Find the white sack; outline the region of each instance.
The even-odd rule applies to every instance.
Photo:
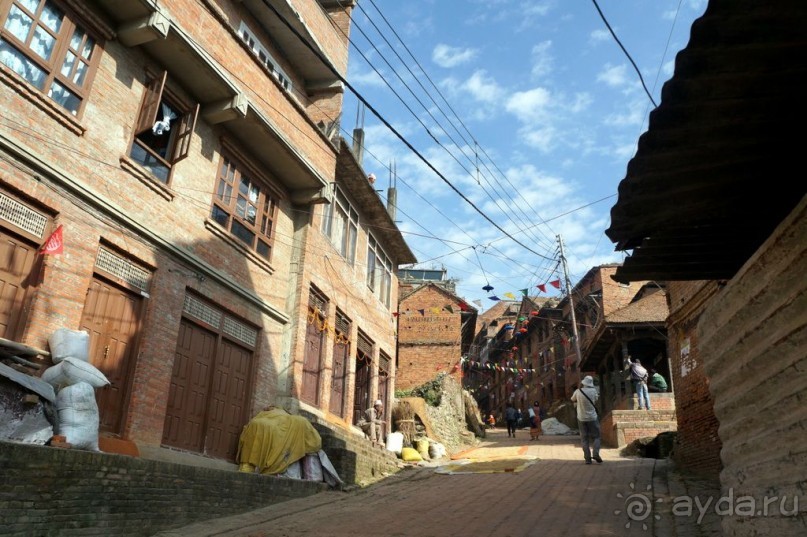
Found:
[[[66,441],[76,448],[99,451],[98,443],[99,413],[96,401],[94,388],[86,382],[80,382],[63,388],[57,393],[56,404],[59,421],[58,433],[66,437]]]
[[[95,388],[100,388],[111,383],[99,369],[89,363],[73,357],[64,357],[61,362],[45,370],[40,378],[58,390],[61,387],[73,385],[80,382],[84,382]]]
[[[394,432],[389,434],[388,434],[386,442],[386,449],[398,455],[402,452],[404,436],[401,432]]]
[[[89,361],[89,333],[85,331],[72,330],[64,328],[60,328],[53,333],[48,340],[52,359],[54,363],[58,363],[67,357],[71,357],[76,358],[85,362]]]

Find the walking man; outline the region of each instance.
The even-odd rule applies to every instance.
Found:
[[[601,444],[600,424],[595,404],[599,395],[591,376],[585,376],[581,382],[581,386],[571,395],[571,401],[575,403],[577,416],[582,443],[582,447],[586,464],[592,464],[592,459],[598,463],[603,463],[599,453]]]

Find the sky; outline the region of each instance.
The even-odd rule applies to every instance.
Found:
[[[495,300],[523,296],[556,296],[560,292],[546,283],[564,278],[558,251],[558,236],[562,239],[572,287],[594,266],[624,260],[604,233],[610,224],[610,210],[617,200],[617,190],[654,106],[660,102],[661,85],[673,75],[675,54],[687,45],[693,20],[703,14],[707,0],[599,0],[598,4],[610,26],[635,63],[647,89],[590,0],[359,0],[353,14],[348,82],[372,109],[359,110],[359,98],[347,88],[341,125],[345,137],[361,124],[365,132],[364,170],[375,175],[378,193],[385,201],[394,169],[398,204],[396,223],[419,262],[414,268],[446,269],[448,277],[456,280],[457,294],[483,311],[495,304]]]

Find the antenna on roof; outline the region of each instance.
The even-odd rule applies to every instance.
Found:
[[[356,126],[353,131],[353,151],[356,158],[360,165],[362,164],[364,147],[364,135],[365,107],[363,103],[359,102],[357,109],[356,122]]]

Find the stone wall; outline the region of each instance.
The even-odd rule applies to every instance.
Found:
[[[443,444],[449,453],[459,451],[475,443],[475,436],[468,429],[466,423],[465,412],[461,385],[452,376],[444,376],[442,381],[443,395],[439,406],[435,407],[426,405],[435,439]]]
[[[734,498],[749,496],[761,506],[765,499],[778,498],[762,513],[752,516],[723,517],[723,528],[726,535],[744,536],[761,535],[807,535],[807,502],[804,495],[807,478],[807,444],[804,439],[807,428],[807,391],[807,278],[807,198],[805,198],[704,311],[698,326],[702,354],[714,401],[714,411],[720,422],[719,434],[723,444],[721,482],[724,495],[731,492]],[[782,514],[793,509],[797,497],[798,513]]]
[[[4,536],[23,537],[49,537],[126,535],[131,537],[148,536],[160,531],[208,519],[232,515],[295,498],[311,495],[327,489],[327,484],[284,478],[234,472],[147,460],[125,456],[11,443],[0,443],[0,531]]]

